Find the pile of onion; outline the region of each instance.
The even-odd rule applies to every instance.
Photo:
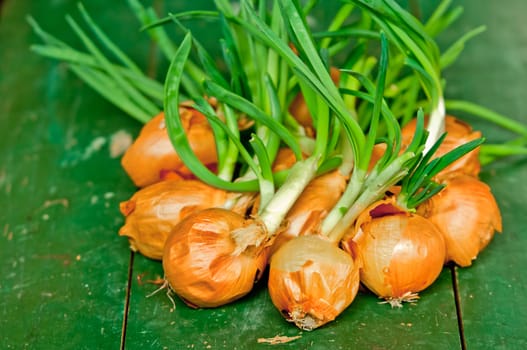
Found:
[[[502,228],[501,213],[489,187],[478,178],[481,168],[479,149],[482,134],[453,116],[446,115],[441,72],[468,35],[441,56],[429,31],[394,1],[373,2],[354,0],[342,6],[321,41],[313,36],[304,12],[297,1],[275,0],[269,13],[246,0],[234,6],[228,1],[216,1],[221,27],[225,68],[218,66],[188,29],[181,44],[171,46],[168,38],[158,43],[173,54],[163,87],[144,75],[101,32],[81,6],[84,20],[123,64],[114,64],[91,48],[89,54],[78,53],[31,23],[52,50],[41,50],[49,56],[68,57],[74,68],[82,67],[83,77],[105,96],[146,124],[120,161],[123,168],[139,190],[119,206],[125,221],[118,234],[127,238],[132,251],[162,262],[166,285],[191,307],[213,308],[233,302],[248,294],[269,268],[268,290],[271,300],[283,317],[303,330],[312,330],[336,319],[356,298],[360,284],[395,307],[418,298],[418,294],[434,283],[446,263],[469,266]],[[351,44],[343,70],[333,66],[332,57]],[[444,6],[432,17],[430,27],[442,27],[448,15]],[[365,16],[342,31],[353,8]],[[365,49],[371,40],[380,45],[379,60]],[[81,29],[74,26],[76,32],[85,43],[89,42]],[[185,16],[203,16],[203,11],[189,12]],[[409,120],[415,113],[418,117],[401,127],[401,120]],[[184,30],[184,25],[175,16],[171,18]],[[195,48],[199,62],[190,60]],[[193,100],[181,103],[181,94]],[[422,104],[429,114],[425,121]],[[392,66],[389,56],[397,55]],[[172,21],[159,21],[157,27]],[[162,101],[164,111],[157,114]],[[134,10],[143,10],[137,2]]]

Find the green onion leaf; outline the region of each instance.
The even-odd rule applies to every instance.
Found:
[[[231,191],[256,191],[259,187],[255,181],[233,182],[225,181],[217,176],[201,163],[192,150],[189,143],[181,123],[179,112],[179,91],[182,73],[190,52],[192,44],[192,37],[190,33],[187,33],[176,53],[168,70],[165,83],[165,99],[164,104],[166,125],[169,137],[178,154],[185,164],[192,172],[198,178],[212,186]]]

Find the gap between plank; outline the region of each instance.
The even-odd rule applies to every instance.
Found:
[[[130,306],[130,298],[132,282],[133,274],[133,265],[135,253],[132,251],[130,251],[130,255],[128,269],[127,280],[127,284],[125,296],[125,301],[123,315],[122,330],[121,334],[120,349],[123,350],[125,349],[126,336],[126,332],[129,312]]]
[[[130,256],[128,269],[127,284],[125,296],[125,302],[123,318],[121,335],[120,350],[125,350],[127,328],[128,324],[128,318],[130,307],[130,300],[133,278],[133,269],[135,252],[130,251]],[[157,46],[153,39],[151,42],[148,53],[148,59],[147,70],[146,75],[152,78],[156,78],[157,66],[158,68]],[[160,13],[160,9],[164,8],[164,0],[154,0],[153,7],[156,13]]]
[[[457,274],[457,267],[453,265],[449,267],[451,272],[452,284],[453,288],[456,311],[458,327],[459,336],[460,336],[461,349],[466,350],[466,342],[464,334],[464,330],[463,323],[461,305],[461,297],[459,292],[459,288]]]

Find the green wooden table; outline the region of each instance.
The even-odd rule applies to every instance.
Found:
[[[146,298],[157,287],[147,281],[162,276],[161,264],[129,252],[127,241],[116,233],[124,221],[118,210],[119,201],[128,199],[136,189],[120,167],[119,157],[113,150],[115,135],[137,135],[140,125],[103,100],[61,64],[36,56],[29,51],[30,44],[39,42],[26,23],[25,15],[32,14],[43,27],[70,43],[77,42],[63,19],[66,13],[76,14],[76,0],[2,0],[0,17],[0,340],[2,349],[118,349],[246,349],[271,347],[257,340],[281,335],[301,338],[272,348],[317,349],[527,349],[527,273],[527,223],[525,205],[527,198],[527,157],[514,157],[485,168],[482,177],[493,189],[503,213],[504,230],[468,269],[445,268],[438,281],[423,293],[418,303],[395,309],[380,304],[373,295],[361,292],[350,308],[334,322],[313,332],[303,332],[285,322],[272,305],[264,286],[259,286],[245,299],[225,307],[207,310],[191,310],[178,301],[175,311],[163,292]],[[484,23],[489,29],[469,45],[459,61],[446,72],[448,96],[474,101],[527,124],[527,28],[524,20],[527,4],[524,0],[494,1],[465,0],[456,2],[465,6],[464,18],[440,38],[447,43],[461,31]],[[134,30],[138,24],[123,1],[90,0],[84,4],[101,25],[122,48],[146,70],[155,70],[155,56],[149,53],[148,37]],[[492,141],[500,142],[510,138],[512,134],[464,115]],[[166,1],[165,8],[176,13],[185,1]],[[204,6],[210,2],[193,0],[192,7]]]

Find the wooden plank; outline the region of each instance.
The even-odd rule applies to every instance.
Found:
[[[116,233],[122,221],[118,209],[119,201],[133,189],[131,183],[125,180],[118,158],[110,156],[109,148],[112,136],[119,131],[136,133],[138,125],[104,101],[60,64],[36,56],[28,51],[30,44],[40,42],[32,33],[24,18],[29,12],[47,29],[67,41],[74,38],[63,19],[66,12],[75,13],[76,2],[8,1],[3,3],[0,25],[0,205],[1,240],[0,291],[0,336],[3,348],[117,348],[120,343],[129,258],[128,246]],[[111,17],[120,23],[131,22],[122,4],[112,7],[113,14],[107,11],[100,14],[107,27],[112,25]],[[126,34],[130,52],[134,50],[133,30],[113,31],[121,39]],[[89,1],[97,9],[107,5],[106,1]]]
[[[522,306],[526,296],[527,274],[523,271],[527,264],[527,237],[525,233],[527,222],[525,210],[527,168],[525,157],[517,157],[485,168],[482,177],[492,188],[502,211],[504,233],[496,236],[489,246],[469,268],[458,269],[458,276],[464,332],[467,349],[527,349],[527,308]],[[466,8],[463,18],[446,36],[445,40],[459,34],[459,30],[463,30],[483,24],[487,25],[487,31],[469,43],[459,61],[452,70],[447,71],[448,89],[454,97],[476,102],[507,115],[527,125],[525,94],[527,90],[527,70],[525,66],[527,35],[523,14],[527,12],[527,2],[520,0],[513,0],[506,3],[465,0],[458,3]],[[512,135],[483,121],[473,120],[474,124],[491,142],[502,142],[510,139]]]
[[[149,282],[163,278],[161,264],[136,255],[134,265],[126,342],[127,348],[186,349],[241,349],[264,348],[269,345],[260,341],[278,336],[301,337],[289,343],[273,346],[277,348],[325,349],[329,347],[337,349],[362,348],[375,349],[450,349],[461,348],[460,344],[450,272],[446,268],[434,285],[421,294],[421,300],[415,304],[407,304],[400,310],[381,303],[374,295],[362,291],[349,308],[334,322],[311,332],[304,332],[285,321],[271,302],[267,292],[264,280],[245,298],[230,305],[214,309],[190,309],[175,297],[176,309],[163,290],[149,297],[159,287]]]
[[[2,335],[8,347],[44,345],[53,346],[68,345],[81,348],[116,347],[119,343],[129,255],[125,240],[115,235],[122,221],[117,211],[118,202],[134,191],[118,164],[118,160],[109,156],[107,146],[116,131],[137,132],[137,126],[101,100],[61,66],[29,55],[25,71],[10,72],[7,67],[13,66],[34,38],[28,31],[14,35],[26,12],[43,13],[44,9],[33,3],[18,2],[3,9],[6,16],[2,24],[2,48],[9,48],[2,74],[2,93],[9,99],[2,101],[3,129],[15,128],[15,132],[5,131],[1,147],[11,151],[3,154],[2,189],[6,194],[7,210],[3,238],[9,242],[0,249],[8,264],[1,266],[6,279],[2,284]],[[362,294],[353,307],[335,322],[315,332],[303,333],[285,322],[271,304],[263,285],[244,301],[215,310],[190,310],[178,302],[178,309],[170,314],[168,301],[160,294],[148,300],[143,297],[153,289],[148,284],[138,285],[137,276],[145,274],[142,279],[160,274],[160,265],[139,256],[135,259],[134,278],[127,336],[128,348],[163,344],[169,347],[189,346],[209,348],[213,345],[226,348],[247,348],[258,344],[258,338],[271,338],[277,335],[303,336],[292,345],[324,349],[330,344],[344,349],[350,344],[365,347],[389,348],[395,345],[402,348],[413,348],[431,342],[424,334],[438,334],[438,348],[459,346],[449,272],[445,273],[437,284],[424,294],[420,304],[392,310],[386,305],[379,305],[372,295]],[[93,1],[89,6],[97,9],[97,16],[111,33],[132,46],[129,51],[140,58],[141,45],[136,45],[127,26],[130,20],[123,8],[115,18],[116,7],[109,9]],[[47,15],[41,22],[45,28],[61,33],[61,39],[72,40],[73,35],[64,25]],[[72,2],[46,10],[61,16],[74,10]],[[17,95],[6,94],[16,87]],[[254,314],[255,322],[247,322]]]
[[[69,345],[76,348],[116,348],[120,341],[129,255],[125,240],[115,234],[123,220],[117,210],[119,201],[128,198],[134,190],[119,166],[118,159],[109,155],[108,148],[112,135],[121,130],[134,135],[139,126],[104,102],[60,65],[28,54],[27,47],[37,40],[22,23],[26,13],[32,13],[45,27],[69,41],[75,41],[62,19],[65,12],[75,13],[75,1],[64,2],[6,1],[0,23],[0,116],[0,197],[2,230],[0,295],[0,334],[8,348]],[[363,293],[335,323],[311,333],[302,332],[285,322],[271,304],[263,285],[241,302],[214,310],[190,310],[177,300],[177,310],[170,311],[171,303],[161,294],[146,298],[156,287],[144,281],[162,274],[160,264],[136,255],[134,262],[131,302],[126,339],[128,348],[252,348],[258,345],[258,338],[269,338],[279,335],[302,337],[282,347],[318,349],[335,348],[460,348],[450,274],[446,269],[437,283],[425,292],[417,305],[392,310],[386,305],[379,305],[373,296]],[[495,190],[499,202],[504,208],[505,235],[498,237],[471,268],[459,271],[459,284],[467,348],[522,348],[527,343],[522,331],[527,323],[524,309],[515,306],[525,297],[525,276],[517,267],[525,266],[525,238],[520,234],[526,223],[518,215],[524,198],[507,192],[508,188],[524,189],[525,163],[520,160],[515,167],[504,163],[486,170],[485,178]],[[483,44],[474,52],[470,43],[459,64],[448,71],[449,93],[457,97],[464,97],[510,114],[524,121],[524,71],[518,58],[526,36],[519,17],[526,5],[521,0],[513,0],[508,9],[472,1],[459,2],[466,6],[465,17],[451,33],[458,35],[457,29],[484,23],[493,24],[485,36],[490,37],[491,51]],[[108,7],[106,1],[93,0],[86,6],[108,32],[146,67],[145,43],[129,29],[134,20],[123,2]],[[503,137],[509,135],[498,130],[488,130],[490,136]],[[519,33],[506,45],[501,41],[511,33]],[[513,87],[504,94],[504,85]],[[500,64],[511,69],[496,69]]]

